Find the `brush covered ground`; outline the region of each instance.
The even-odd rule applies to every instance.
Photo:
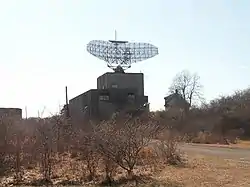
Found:
[[[186,161],[180,166],[176,166],[166,165],[162,163],[151,163],[145,162],[136,167],[135,174],[139,177],[134,181],[129,181],[125,179],[126,173],[118,167],[114,172],[114,177],[115,181],[112,186],[155,186],[178,187],[234,187],[246,187],[250,186],[250,164],[240,162],[216,157],[203,155],[195,153],[190,153],[188,154],[182,154]],[[62,158],[57,158],[52,171],[52,180],[55,185],[74,186],[74,185],[81,186],[108,186],[100,183],[104,178],[101,170],[97,170],[97,175],[93,181],[83,180],[87,178],[88,172],[87,174],[86,166],[79,159],[72,158],[68,155],[64,155]],[[24,183],[31,185],[38,186],[38,182],[41,177],[41,173],[38,168],[34,166],[29,169],[24,171],[23,176]],[[1,180],[1,186],[10,186],[14,176],[9,175],[8,177],[3,177]]]

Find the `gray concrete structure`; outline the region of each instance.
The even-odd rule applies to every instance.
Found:
[[[78,122],[82,121],[85,119],[108,119],[114,112],[119,111],[127,110],[127,111],[131,110],[132,111],[137,109],[143,105],[148,102],[148,96],[138,95],[136,89],[126,88],[121,89],[113,88],[108,89],[92,89],[70,100],[69,103],[70,116]]]
[[[133,89],[137,89],[136,94],[139,95],[143,96],[144,94],[144,77],[143,73],[125,73],[113,72],[109,72],[102,75],[97,78],[97,89],[108,89],[112,88],[125,89],[129,88]]]
[[[136,110],[141,107],[146,103],[148,103],[148,97],[144,95],[144,86],[143,73],[126,73],[118,71],[116,72],[109,72],[102,75],[97,78],[97,89],[92,89],[70,100],[69,101],[69,106],[70,116],[74,119],[76,123],[79,123],[85,119],[106,119],[110,118],[113,113],[117,111],[132,111]],[[147,105],[146,109],[149,110],[149,106]]]
[[[0,118],[4,118],[8,117],[6,118],[11,118],[19,120],[22,119],[22,109],[18,108],[0,108]]]

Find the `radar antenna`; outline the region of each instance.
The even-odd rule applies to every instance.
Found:
[[[115,29],[115,42],[117,39],[117,31]]]
[[[107,66],[112,69],[116,72],[123,72],[127,69],[131,67],[131,64],[151,58],[157,55],[158,55],[158,48],[151,44],[147,43],[132,43],[125,41],[118,41],[116,40],[117,36],[116,30],[115,33],[115,40],[104,41],[100,40],[94,40],[90,41],[87,45],[87,51],[94,56],[98,58],[107,62]]]

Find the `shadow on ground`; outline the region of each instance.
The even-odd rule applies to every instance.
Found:
[[[68,181],[66,180],[56,184],[57,185],[53,185],[49,182],[43,181],[34,181],[30,184],[15,185],[18,187],[24,187],[47,186],[58,186],[77,187],[109,187],[107,186],[116,187],[125,187],[129,186],[130,187],[134,186],[145,187],[183,187],[183,185],[175,182],[171,182],[161,181],[155,179],[151,177],[146,176],[137,176],[132,179],[122,178],[121,178],[115,181],[111,181],[107,182],[107,181],[97,184],[93,184],[92,182],[84,184],[79,183],[81,182],[73,181]]]
[[[102,187],[111,186],[115,187],[130,186],[150,187],[179,187],[183,186],[183,185],[171,182],[159,181],[151,177],[147,176],[135,176],[133,179],[121,178],[118,180],[110,182],[101,182],[103,183],[96,185]]]

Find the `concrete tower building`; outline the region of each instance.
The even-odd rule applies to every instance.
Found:
[[[97,89],[92,89],[70,100],[69,101],[69,108],[71,116],[79,120],[85,117],[93,118],[98,119],[108,119],[114,112],[119,111],[129,110],[133,111],[142,106],[146,103],[148,103],[148,96],[144,96],[144,88],[143,73],[126,73],[114,72],[110,72],[104,74],[97,78]]]

